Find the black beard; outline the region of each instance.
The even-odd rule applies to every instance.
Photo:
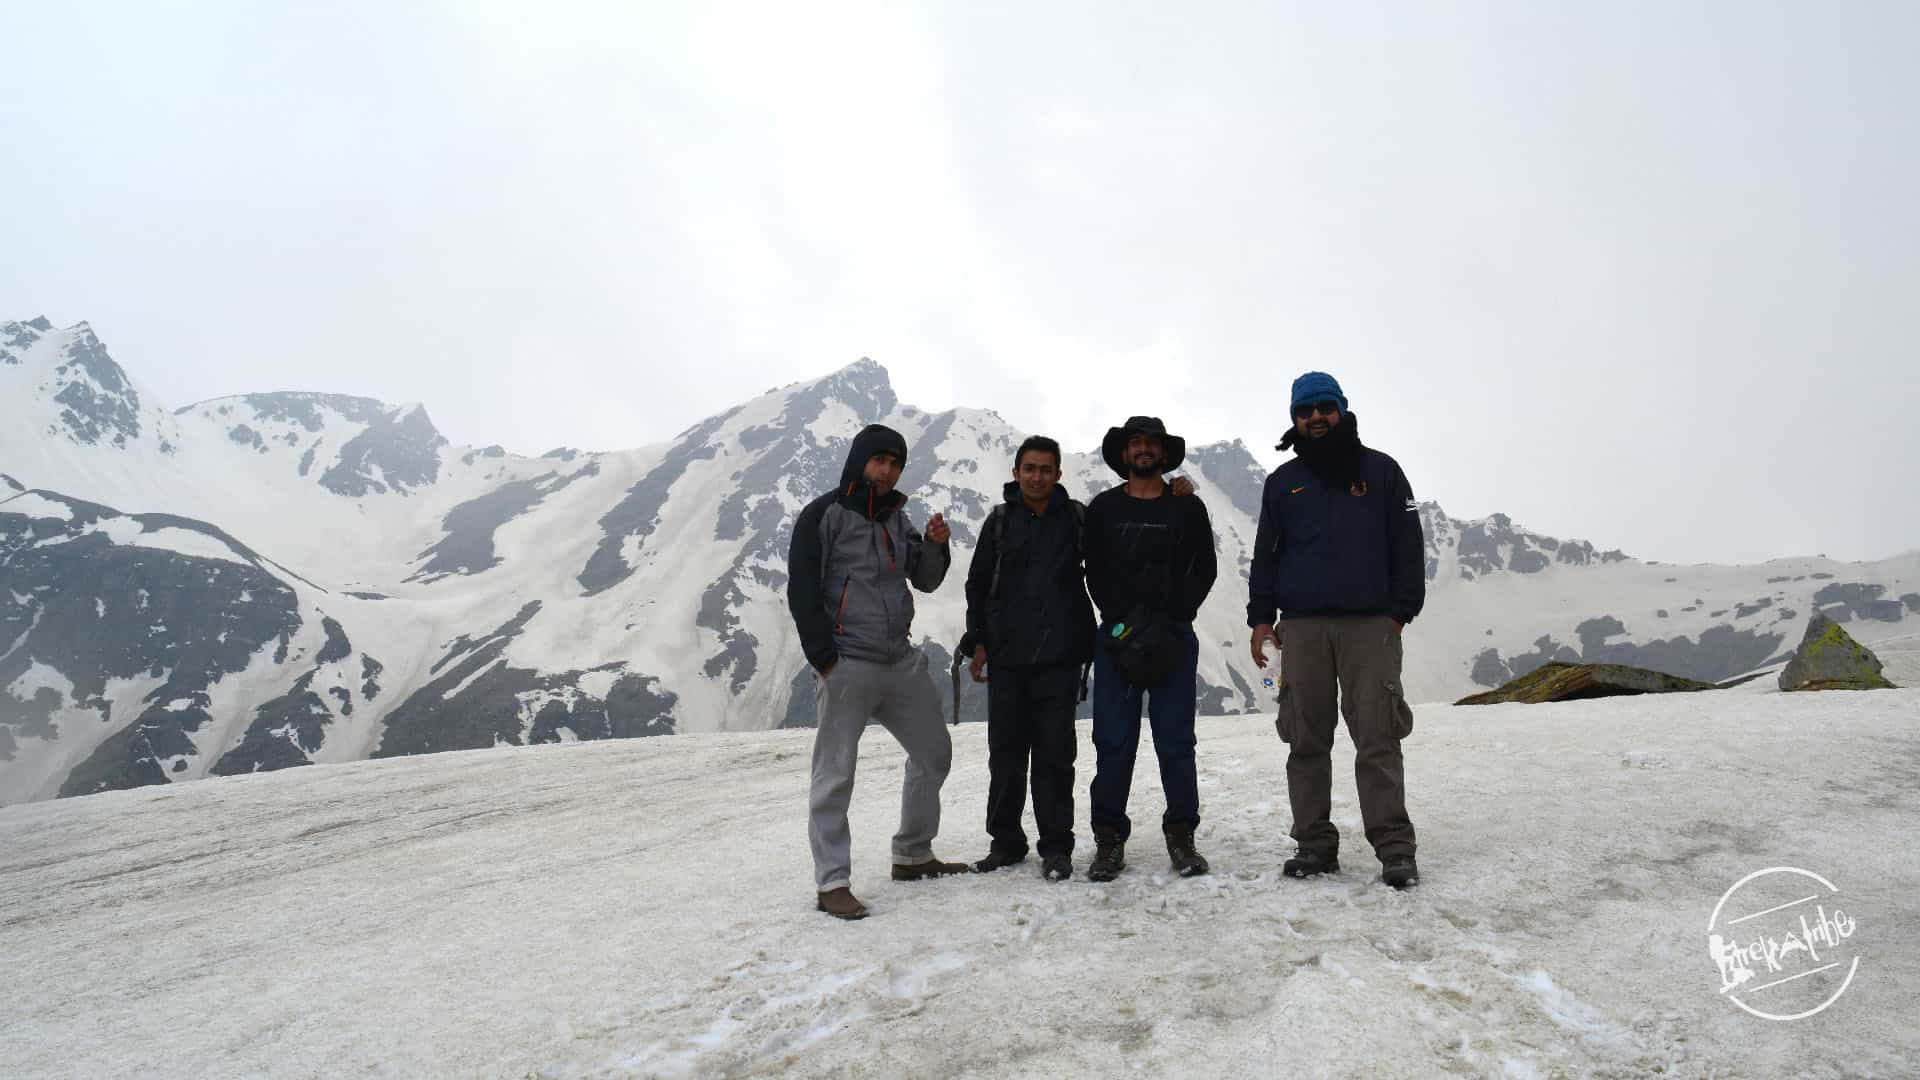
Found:
[[[1360,478],[1363,458],[1354,415],[1349,412],[1342,418],[1343,422],[1332,427],[1321,437],[1300,436],[1296,427],[1288,432],[1292,439],[1283,440],[1283,446],[1289,445],[1325,485],[1332,486],[1345,486]]]
[[[1136,463],[1129,464],[1129,471],[1131,476],[1142,479],[1160,476],[1160,462],[1156,460],[1144,466]]]

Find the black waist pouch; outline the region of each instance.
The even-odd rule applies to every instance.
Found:
[[[1101,628],[1116,671],[1132,685],[1141,688],[1149,688],[1159,684],[1175,671],[1183,658],[1185,647],[1177,626],[1172,620],[1142,605],[1135,605],[1124,620]]]

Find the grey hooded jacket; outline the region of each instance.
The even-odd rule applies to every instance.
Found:
[[[893,430],[874,424],[854,438],[838,489],[809,503],[795,522],[789,553],[787,599],[809,665],[822,671],[841,656],[884,663],[896,662],[910,653],[914,601],[909,587],[930,593],[941,585],[952,561],[947,545],[927,542],[904,513],[905,497],[896,491],[878,497],[862,477],[866,463],[877,452],[892,451],[905,463],[905,440]]]

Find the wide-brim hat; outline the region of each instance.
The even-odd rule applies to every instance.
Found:
[[[1110,428],[1103,441],[1102,450],[1104,459],[1111,469],[1123,477],[1131,475],[1124,456],[1129,435],[1137,433],[1155,435],[1161,439],[1165,458],[1161,468],[1164,473],[1176,470],[1184,460],[1186,445],[1184,438],[1169,434],[1163,422],[1157,417],[1135,416],[1129,418],[1123,425]]]

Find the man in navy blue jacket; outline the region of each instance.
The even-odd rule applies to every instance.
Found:
[[[1425,594],[1425,551],[1417,504],[1404,474],[1392,457],[1361,444],[1355,418],[1337,381],[1323,372],[1308,372],[1292,383],[1292,426],[1277,448],[1297,454],[1273,472],[1265,484],[1250,581],[1248,613],[1253,661],[1266,668],[1265,642],[1281,648],[1281,693],[1276,728],[1289,749],[1287,775],[1297,853],[1284,864],[1286,875],[1303,878],[1338,870],[1339,834],[1330,821],[1331,751],[1338,712],[1344,715],[1356,750],[1355,776],[1366,837],[1383,865],[1382,880],[1398,889],[1418,883],[1415,831],[1406,809],[1401,740],[1411,733],[1413,714],[1401,691],[1402,631],[1421,611]]]

